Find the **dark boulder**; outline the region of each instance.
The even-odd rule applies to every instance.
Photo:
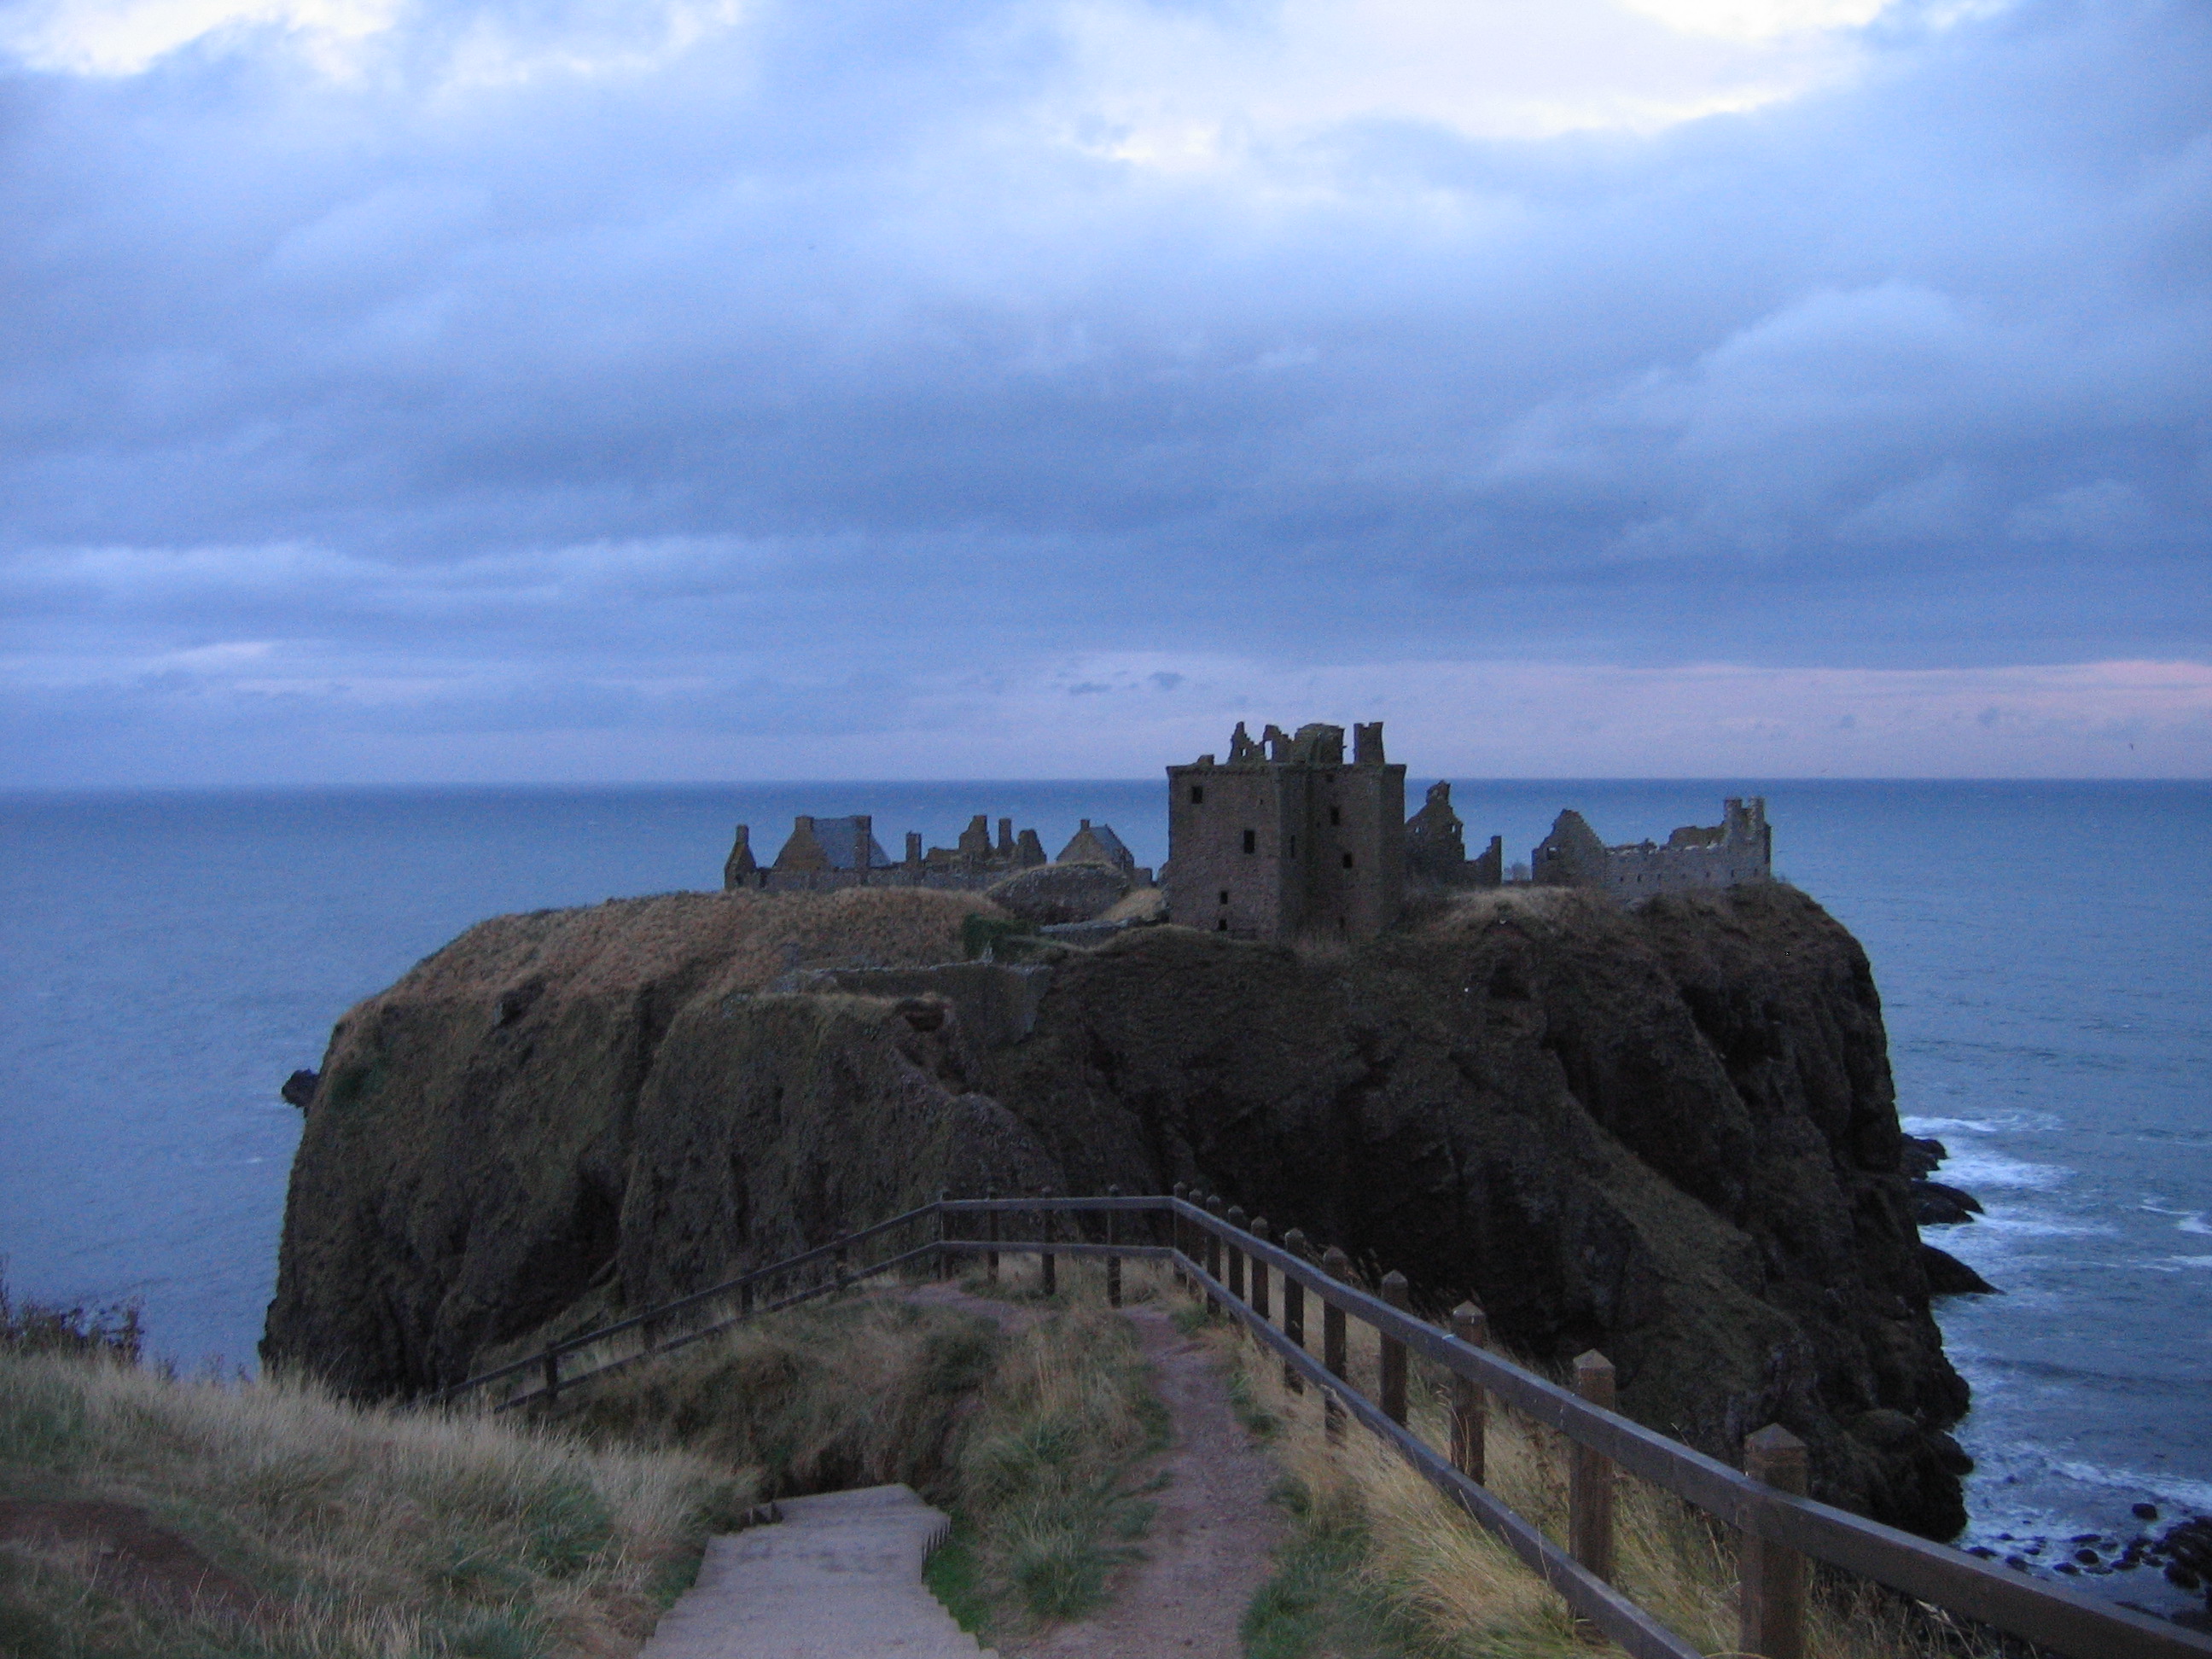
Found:
[[[1959,1224],[1972,1221],[1975,1215],[1983,1212],[1983,1206],[1971,1194],[1945,1184],[1923,1179],[1911,1182],[1913,1219],[1920,1226]]]
[[[304,1110],[310,1103],[319,1080],[319,1073],[303,1069],[295,1071],[281,1086],[280,1096],[285,1102]]]
[[[1993,1294],[2001,1293],[1969,1265],[1936,1247],[1924,1243],[1920,1245],[1920,1255],[1930,1295]]]
[[[1900,1167],[1907,1176],[1924,1178],[1948,1158],[1948,1147],[1938,1139],[1908,1136],[1901,1137]]]

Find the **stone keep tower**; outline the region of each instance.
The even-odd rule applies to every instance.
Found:
[[[1170,767],[1169,913],[1171,922],[1246,939],[1283,939],[1310,934],[1363,941],[1374,937],[1395,921],[1404,883],[1405,767],[1386,763],[1380,721],[1354,726],[1352,758],[1345,760],[1343,727],[1314,724],[1289,737],[1271,724],[1256,744],[1239,722],[1224,763],[1206,754],[1190,765]]]

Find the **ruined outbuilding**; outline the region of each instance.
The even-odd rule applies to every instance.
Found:
[[[1089,818],[1083,818],[1077,832],[1054,861],[1060,864],[1096,864],[1110,866],[1121,871],[1134,884],[1149,885],[1149,872],[1141,872],[1133,855],[1109,826],[1103,823],[1094,825]]]
[[[724,890],[823,891],[853,886],[909,886],[978,891],[1012,873],[1048,862],[1040,840],[1033,828],[1014,833],[1012,818],[1000,817],[994,842],[988,814],[975,814],[952,848],[924,848],[919,832],[907,832],[903,860],[893,860],[873,836],[870,814],[828,818],[799,815],[788,839],[770,866],[761,867],[751,850],[749,825],[738,824],[724,872]]]
[[[1685,826],[1674,830],[1664,846],[1650,841],[1612,846],[1604,843],[1578,812],[1570,809],[1560,812],[1550,833],[1533,851],[1530,868],[1535,884],[1597,888],[1626,901],[1661,893],[1729,886],[1771,879],[1771,830],[1766,820],[1764,798],[1727,799],[1722,823],[1712,826]]]

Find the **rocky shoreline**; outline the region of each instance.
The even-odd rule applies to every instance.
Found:
[[[1918,1228],[1967,1224],[1984,1211],[1975,1196],[1960,1188],[1929,1178],[1949,1157],[1948,1149],[1939,1139],[1901,1136],[1900,1166],[1909,1176],[1914,1222]],[[2001,1293],[1972,1267],[1923,1238],[1921,1252],[1931,1295],[1985,1294]]]

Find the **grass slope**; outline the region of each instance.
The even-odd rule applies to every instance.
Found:
[[[751,1502],[751,1489],[689,1454],[597,1449],[502,1420],[353,1406],[301,1382],[181,1381],[109,1357],[15,1349],[0,1357],[0,1650],[23,1659],[168,1659],[288,1654],[343,1659],[449,1654],[500,1659],[629,1653],[694,1571],[703,1539]]]
[[[1401,1656],[1451,1656],[1453,1659],[1583,1659],[1592,1650],[1565,1605],[1503,1543],[1481,1529],[1375,1437],[1352,1425],[1340,1445],[1327,1443],[1317,1395],[1286,1389],[1278,1364],[1264,1359],[1225,1322],[1203,1326],[1231,1374],[1232,1392],[1249,1421],[1271,1425],[1270,1446],[1284,1468],[1295,1531],[1244,1626],[1253,1659],[1397,1659]],[[1616,1584],[1708,1654],[1735,1651],[1735,1552],[1719,1528],[1666,1493],[1624,1476],[1616,1492]],[[2008,1650],[1999,1641],[1916,1609],[1862,1583],[1827,1580],[1819,1587],[1808,1626],[1808,1659],[1990,1659]],[[1487,1484],[1518,1511],[1564,1543],[1567,1513],[1567,1449],[1564,1437],[1492,1405],[1486,1434]],[[1440,1450],[1449,1443],[1444,1376],[1415,1362],[1409,1425]],[[1375,1334],[1355,1322],[1351,1328],[1351,1381],[1372,1396],[1377,1385]]]

